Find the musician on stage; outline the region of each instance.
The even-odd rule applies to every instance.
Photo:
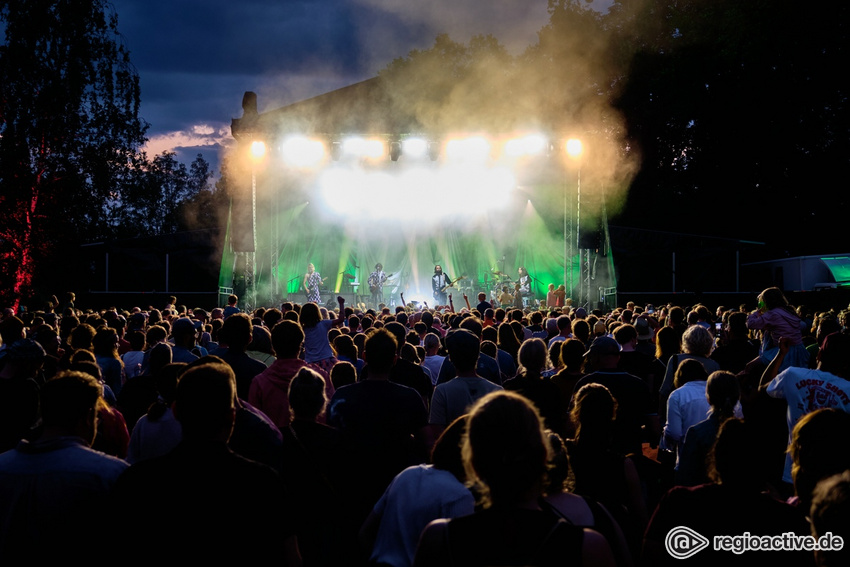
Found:
[[[519,276],[519,290],[523,297],[527,298],[533,296],[531,289],[532,278],[528,273],[525,267],[521,266],[518,270]]]
[[[525,307],[523,295],[520,282],[516,282],[514,285],[513,307],[521,310]]]
[[[434,274],[432,277],[432,285],[433,295],[438,305],[445,305],[448,303],[448,299],[446,291],[447,286],[451,285],[452,281],[448,275],[444,273],[440,265],[436,265]]]
[[[308,302],[313,302],[321,305],[320,287],[324,280],[321,277],[320,273],[315,271],[315,267],[312,263],[308,263],[307,272],[304,276],[302,283],[302,287],[306,293]]]
[[[383,287],[389,276],[383,271],[383,267],[381,263],[377,263],[375,266],[375,270],[369,276],[367,281],[371,292],[371,296],[373,304],[376,307],[380,306],[383,302]]]

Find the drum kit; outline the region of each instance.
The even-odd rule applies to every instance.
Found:
[[[507,274],[501,271],[496,270],[489,273],[493,276],[490,282],[492,287],[490,292],[491,298],[495,299],[499,297],[502,292],[502,287],[507,286],[512,293],[512,278]]]

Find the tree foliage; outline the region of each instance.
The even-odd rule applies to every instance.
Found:
[[[199,153],[188,167],[177,159],[177,153],[166,151],[150,159],[144,154],[138,167],[134,169],[132,183],[128,184],[115,203],[114,228],[113,234],[118,237],[129,238],[166,235],[182,230],[217,227],[221,225],[220,213],[224,207],[222,198],[226,192],[218,192],[211,184],[213,176],[208,162]]]
[[[139,117],[139,80],[117,30],[117,17],[108,3],[97,0],[21,0],[0,2],[0,22],[5,31],[5,41],[0,49],[0,206],[5,211],[0,230],[0,267],[5,291],[11,290],[15,300],[32,288],[35,271],[82,235],[92,239],[108,234],[111,209],[104,205],[118,197],[124,183],[132,177],[132,167],[138,163],[137,149],[144,141],[146,125]]]
[[[850,128],[847,105],[848,88],[841,69],[848,45],[846,4],[835,3],[828,9],[807,9],[786,1],[697,0],[673,3],[650,0],[639,5],[619,1],[617,17],[623,25],[617,39],[622,50],[632,54],[628,75],[612,100],[627,118],[628,140],[643,153],[640,173],[630,188],[630,206],[635,218],[665,217],[666,227],[706,233],[713,224],[726,234],[774,243],[790,253],[832,253],[846,199],[843,192],[830,191],[850,164]]]
[[[209,164],[199,154],[188,168],[169,151],[150,158],[138,149],[145,143],[146,123],[139,118],[140,82],[118,30],[116,14],[110,3],[98,0],[0,1],[0,26],[6,34],[0,52],[0,204],[5,212],[0,227],[0,294],[12,302],[31,293],[35,287],[61,277],[61,273],[74,258],[75,247],[82,242],[113,238],[163,235],[186,229],[218,226],[221,204],[210,186],[212,175]]]
[[[227,187],[228,179],[226,169],[226,161],[222,164],[220,177],[214,186],[210,185],[213,175],[210,169],[209,163],[205,161],[202,155],[198,154],[189,167],[188,184],[189,196],[181,202],[178,208],[179,229],[184,230],[190,230],[212,228],[224,226],[229,203],[229,199]]]

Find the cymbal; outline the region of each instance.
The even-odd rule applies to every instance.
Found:
[[[506,275],[502,273],[504,272],[498,271],[492,271],[492,274],[500,276]]]

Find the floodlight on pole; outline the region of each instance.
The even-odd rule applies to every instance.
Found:
[[[267,150],[266,144],[261,140],[253,140],[250,146],[250,153],[253,163],[251,169],[251,208],[252,220],[251,224],[252,234],[253,250],[247,253],[245,269],[245,276],[246,288],[249,304],[245,306],[250,310],[256,307],[256,276],[257,272],[256,255],[257,229],[256,225],[257,221],[257,189],[256,168],[264,158]]]
[[[565,275],[564,280],[566,286],[569,280],[570,293],[572,293],[574,285],[572,279],[573,272],[570,268],[572,254],[571,253],[572,243],[568,237],[567,223],[568,211],[568,201],[567,188],[565,183],[564,192],[564,271]],[[578,305],[583,306],[582,302],[581,283],[581,273],[582,267],[580,241],[580,217],[581,195],[580,183],[581,165],[579,162],[577,177],[577,183],[576,220],[575,224],[576,232],[575,242],[579,257],[578,263],[579,271],[579,284]],[[569,138],[565,145],[565,149],[568,156],[574,159],[578,160],[581,156],[583,152],[583,144],[578,138]]]
[[[250,147],[250,151],[251,155],[254,159],[260,159],[264,157],[266,153],[266,144],[262,141],[253,141]]]

